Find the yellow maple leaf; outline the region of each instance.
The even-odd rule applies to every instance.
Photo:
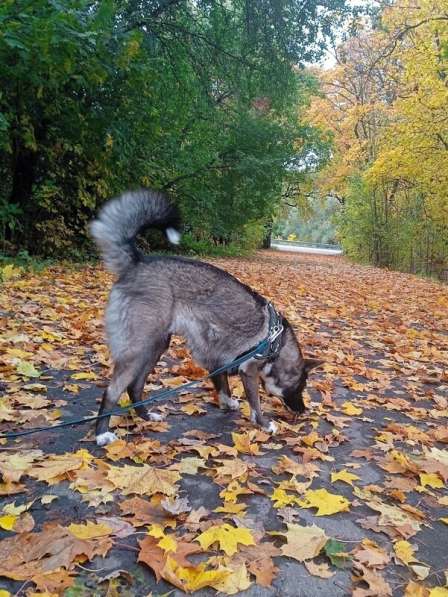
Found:
[[[219,496],[226,502],[236,503],[237,499],[239,495],[248,494],[254,493],[248,489],[241,486],[239,482],[236,480],[230,483],[227,487],[220,492]]]
[[[321,439],[319,435],[316,431],[313,431],[307,435],[302,437],[302,442],[306,445],[310,447],[313,447],[315,443]]]
[[[90,539],[107,536],[112,533],[112,529],[105,524],[101,523],[95,523],[91,521],[87,521],[86,524],[77,524],[71,523],[68,527],[69,532],[77,538],[80,539]]]
[[[440,518],[438,519],[448,525],[448,517],[442,517]]]
[[[420,473],[419,477],[421,485],[424,487],[428,486],[435,489],[444,487],[444,483],[437,474],[433,473],[428,474],[426,473]]]
[[[196,539],[200,544],[203,549],[206,549],[215,542],[219,543],[220,548],[228,555],[230,556],[236,553],[238,544],[247,545],[255,545],[255,543],[251,530],[243,527],[236,528],[231,526],[232,525],[226,523],[221,525],[212,527],[199,535]]]
[[[106,476],[117,488],[121,489],[124,495],[134,494],[143,495],[152,495],[158,493],[162,493],[169,496],[174,494],[177,490],[175,484],[181,477],[177,471],[171,470],[161,469],[144,464],[141,466],[135,466],[127,465],[120,467],[110,466]]]
[[[69,472],[76,470],[84,470],[89,468],[89,464],[94,457],[85,449],[79,449],[75,454],[68,453],[57,455],[51,455],[26,472],[28,475],[51,484],[57,483],[64,479]]]
[[[206,468],[204,459],[196,457],[187,457],[180,460],[180,462],[173,465],[172,470],[177,470],[183,474],[189,474],[193,475],[197,474],[199,468]]]
[[[345,414],[349,416],[353,416],[362,414],[363,410],[363,409],[356,406],[352,403],[348,401],[347,401],[342,404],[344,414]]]
[[[407,566],[410,562],[415,562],[416,560],[414,556],[415,552],[415,548],[407,541],[401,540],[394,544],[393,548],[396,555],[399,560]]]
[[[255,429],[241,434],[232,432],[232,438],[235,446],[238,452],[246,454],[255,455],[260,455],[260,450],[258,444],[252,442],[256,433]]]
[[[242,591],[244,591],[250,587],[251,583],[245,563],[243,562],[238,566],[231,569],[229,574],[222,579],[212,585],[218,592],[230,595],[238,594]]]
[[[186,568],[179,565],[176,560],[168,556],[164,567],[161,573],[164,578],[182,590],[189,592],[193,592],[198,590],[207,586],[212,586],[222,580],[232,572],[228,569],[222,568],[215,570],[207,570],[205,562],[198,565]]]
[[[288,494],[281,488],[277,487],[274,491],[270,498],[274,502],[273,507],[276,508],[282,508],[289,505],[297,504],[299,503],[298,498],[292,495]]]
[[[29,470],[33,462],[41,457],[43,453],[39,450],[28,450],[25,452],[19,452],[14,454],[0,453],[0,472],[5,482],[18,482],[22,476]]]
[[[216,508],[213,512],[232,514],[241,514],[246,512],[247,505],[243,503],[224,502],[224,505]]]
[[[448,588],[444,587],[435,587],[430,590],[429,597],[448,597]]]
[[[29,358],[33,356],[33,353],[17,348],[8,348],[6,352],[8,357],[21,359],[25,359]]]
[[[148,535],[149,535],[156,538],[160,538],[165,537],[163,527],[158,524],[153,524],[148,527]]]
[[[71,378],[77,380],[98,380],[97,375],[93,372],[79,372],[74,374],[73,375],[72,373]]]
[[[163,538],[156,544],[166,552],[176,552],[177,548],[177,543],[173,536],[164,534]]]
[[[331,473],[331,482],[341,481],[351,485],[352,487],[353,485],[353,481],[359,480],[360,478],[356,475],[352,473],[351,473],[345,469],[342,470],[338,472]]]
[[[317,490],[309,490],[305,493],[304,498],[298,501],[299,505],[304,508],[310,508],[314,507],[317,508],[316,516],[329,515],[336,513],[349,510],[350,503],[344,496],[329,493],[326,489],[319,489]]]
[[[40,335],[43,340],[46,340],[50,342],[63,340],[62,339],[62,337],[58,334],[54,332],[46,330],[43,330]]]
[[[13,529],[18,517],[16,515],[10,514],[5,514],[7,515],[0,516],[0,527],[5,530],[9,531],[13,530]]]
[[[80,386],[76,384],[65,383],[63,387],[63,390],[68,392],[77,394],[80,390]]]
[[[206,413],[205,409],[196,404],[189,403],[181,408],[182,411],[189,415],[202,414]]]

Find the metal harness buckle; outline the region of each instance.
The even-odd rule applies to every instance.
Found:
[[[277,312],[272,304],[268,302],[268,309],[270,314],[269,331],[266,339],[267,347],[263,352],[255,354],[254,359],[264,359],[276,356],[280,348],[279,338],[283,332],[284,328],[281,317]]]

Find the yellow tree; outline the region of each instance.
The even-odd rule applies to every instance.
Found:
[[[316,178],[316,185],[319,191],[337,197],[347,210],[351,209],[351,217],[347,220],[349,228],[354,226],[352,219],[363,221],[366,226],[357,227],[362,234],[357,236],[353,246],[346,242],[345,248],[358,257],[362,247],[366,248],[365,259],[381,263],[379,244],[383,207],[390,201],[388,187],[364,194],[363,203],[354,205],[350,203],[349,196],[353,194],[354,181],[361,178],[377,157],[381,135],[389,120],[388,114],[396,97],[396,83],[394,58],[383,59],[382,54],[386,45],[387,36],[384,32],[371,29],[365,23],[356,35],[336,49],[336,67],[317,72],[321,85],[322,95],[312,102],[308,115],[312,123],[324,129],[333,139],[333,158],[328,165]],[[351,236],[345,234],[345,221],[341,225],[342,240],[346,240]]]
[[[448,77],[447,67],[448,45],[448,0],[401,0],[382,11],[380,28],[362,30],[336,50],[337,64],[334,68],[319,73],[323,95],[315,99],[309,112],[310,119],[334,136],[334,159],[316,180],[319,190],[339,197],[344,205],[340,220],[340,229],[347,248],[354,256],[381,264],[430,273],[444,269],[448,261]]]
[[[380,152],[367,177],[375,184],[398,184],[402,192],[412,189],[424,198],[427,215],[448,225],[448,44],[448,0],[401,0],[399,5],[385,12],[384,23],[390,28],[390,44],[384,48],[384,55],[392,52],[399,57],[401,66],[399,73],[399,96],[394,103],[390,122],[382,140]]]

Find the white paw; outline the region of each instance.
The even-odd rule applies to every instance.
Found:
[[[163,421],[166,418],[162,415],[157,413],[148,412],[148,417],[150,421],[157,422]]]
[[[97,446],[103,447],[117,440],[118,438],[114,433],[110,432],[106,432],[96,436],[96,440]]]
[[[236,400],[225,394],[220,394],[219,396],[219,400],[220,408],[225,409],[229,409],[235,411],[239,410],[239,402]]]
[[[274,421],[270,421],[266,429],[267,432],[272,434],[274,435],[276,434],[278,430],[278,426],[277,425]]]
[[[250,415],[250,419],[251,423],[255,425],[257,422],[257,416],[255,411],[251,411]]]

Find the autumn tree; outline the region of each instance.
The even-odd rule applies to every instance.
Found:
[[[0,4],[0,174],[0,221],[6,246],[47,254],[71,254],[86,247],[86,224],[103,200],[127,188],[143,185],[168,190],[183,210],[191,242],[249,242],[270,216],[281,193],[286,167],[300,152],[297,140],[308,132],[297,121],[297,106],[308,94],[310,79],[299,65],[319,55],[333,27],[345,13],[345,0],[278,1],[268,0],[197,1],[133,0],[70,0],[48,1],[6,0]]]
[[[347,252],[355,258],[373,263],[428,273],[439,273],[445,266],[448,254],[446,234],[446,130],[447,90],[446,86],[447,2],[443,0],[425,1],[408,1],[385,8],[375,26],[365,23],[360,31],[337,49],[335,67],[319,73],[323,96],[315,98],[309,113],[311,121],[321,127],[333,139],[333,154],[331,162],[320,174],[316,182],[319,192],[337,197],[341,204],[338,220],[340,238]]]

